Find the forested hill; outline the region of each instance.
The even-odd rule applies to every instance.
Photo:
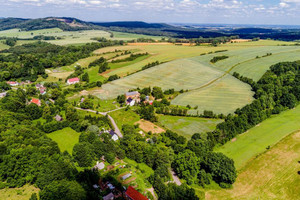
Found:
[[[87,30],[92,29],[99,29],[99,27],[90,23],[82,21],[78,19],[74,18],[65,18],[67,17],[60,18],[52,17],[48,17],[46,18],[33,19],[11,18],[6,18],[0,19],[0,30],[5,30],[17,28],[27,31],[43,29],[52,28],[59,28],[65,31]]]

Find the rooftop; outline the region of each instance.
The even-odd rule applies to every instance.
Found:
[[[126,192],[126,195],[132,199],[133,200],[148,200],[146,197],[136,190],[131,186],[129,186]]]

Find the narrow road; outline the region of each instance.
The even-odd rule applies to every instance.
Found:
[[[171,170],[171,174],[175,184],[179,186],[182,184],[179,178],[176,174],[172,168]]]
[[[111,111],[105,112],[100,112],[94,110],[88,109],[84,109],[77,107],[75,107],[75,109],[80,110],[82,110],[95,113],[99,112],[98,113],[99,114],[104,116],[108,116],[108,117],[112,124],[114,128],[115,133],[119,136],[117,137],[123,138],[123,136],[115,121],[108,113],[118,110],[122,109],[124,108],[119,108]]]

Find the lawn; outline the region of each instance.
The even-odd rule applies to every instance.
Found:
[[[110,113],[109,115],[116,121],[117,125],[118,126],[121,131],[124,124],[133,125],[134,125],[134,123],[140,120],[140,119],[139,115],[134,112],[135,111],[122,109]]]
[[[34,193],[38,193],[39,191],[39,189],[31,185],[26,185],[20,188],[5,188],[0,190],[0,199],[3,200],[28,200],[31,196]]]
[[[73,149],[74,145],[78,143],[79,141],[79,139],[80,133],[79,133],[68,127],[61,130],[56,131],[49,134],[47,136],[56,142],[57,142],[61,152],[67,151],[68,153],[72,154]]]
[[[268,146],[272,146],[277,143],[283,138],[292,132],[300,129],[300,105],[294,109],[286,111],[278,115],[271,117],[255,127],[251,129],[247,132],[237,136],[236,141],[232,141],[228,142],[224,145],[215,150],[223,153],[234,160],[236,168],[240,170],[250,161],[260,154],[264,152]]]
[[[250,162],[247,165],[239,174],[237,179],[233,186],[233,189],[224,190],[212,190],[206,192],[206,199],[255,199],[267,200],[272,199],[299,199],[299,191],[300,180],[298,172],[299,172],[300,166],[299,159],[300,161],[300,132],[294,132],[283,139],[269,150],[255,158]]]
[[[198,106],[197,110],[190,110],[188,114],[201,114],[205,110],[209,110],[215,113],[220,114],[220,113],[227,114],[232,113],[238,108],[240,108],[250,103],[254,100],[253,96],[254,94],[251,90],[251,86],[238,80],[230,75],[226,75],[226,76],[219,80],[203,88],[197,89],[181,94],[171,101],[172,104],[184,106],[189,105],[192,107]]]
[[[181,135],[187,138],[188,139],[190,139],[193,134],[196,133],[202,133],[212,131],[217,127],[215,126],[223,121],[224,120],[214,119],[210,119],[191,117],[170,116],[163,115],[159,115],[159,123],[164,126],[164,127]]]

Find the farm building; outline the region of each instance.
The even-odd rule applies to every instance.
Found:
[[[134,92],[129,92],[125,93],[126,100],[126,104],[132,106],[136,103],[140,102],[140,93],[137,91],[132,91]]]
[[[112,137],[113,140],[116,141],[119,139],[119,138],[116,133],[112,130],[110,130],[109,133]]]
[[[8,81],[7,84],[9,84],[11,86],[18,86],[20,84],[18,82],[10,81]]]
[[[39,99],[31,98],[33,99],[29,102],[32,103],[33,103],[39,106],[41,106],[41,101]]]
[[[73,78],[67,80],[67,84],[70,85],[75,84],[80,82],[80,79],[77,77]]]
[[[130,185],[125,193],[126,199],[129,200],[149,200],[146,197],[136,190],[131,186]]]

